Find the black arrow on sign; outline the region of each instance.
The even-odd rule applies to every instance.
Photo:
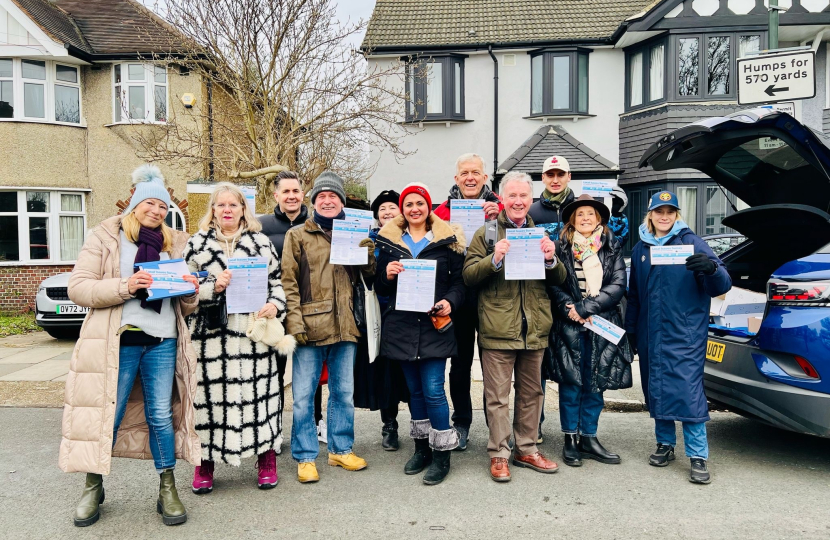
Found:
[[[773,83],[765,89],[765,93],[770,96],[774,98],[776,92],[789,91],[789,87],[783,87],[775,88]]]

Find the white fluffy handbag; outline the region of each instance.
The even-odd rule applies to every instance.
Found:
[[[365,298],[366,334],[368,344],[369,362],[372,363],[379,355],[381,339],[381,317],[380,306],[375,291],[366,286],[365,281],[361,273],[361,280],[363,283],[364,294]]]
[[[297,342],[293,336],[285,334],[282,322],[276,318],[257,318],[256,313],[250,313],[246,333],[247,337],[253,341],[262,343],[277,350],[281,354],[289,358],[294,351]]]

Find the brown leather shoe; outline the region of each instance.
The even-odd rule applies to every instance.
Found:
[[[511,480],[511,477],[507,458],[501,458],[497,457],[495,458],[491,458],[490,473],[492,479],[497,482],[507,482]]]
[[[535,453],[530,455],[522,456],[514,455],[512,462],[516,466],[529,468],[542,473],[554,473],[558,471],[558,465],[539,452]]]

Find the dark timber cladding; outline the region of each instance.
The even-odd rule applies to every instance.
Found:
[[[667,104],[653,109],[630,113],[622,116],[620,120],[620,166],[624,171],[620,178],[621,185],[663,180],[706,177],[703,173],[690,169],[681,169],[657,172],[648,167],[638,169],[638,163],[646,149],[664,135],[691,123],[713,116],[724,116],[747,108],[739,105]]]
[[[628,31],[644,31],[667,30],[698,28],[706,28],[710,31],[718,28],[746,26],[767,27],[769,20],[769,15],[764,0],[755,0],[755,5],[748,14],[740,15],[735,13],[730,9],[728,0],[719,0],[719,7],[712,16],[699,16],[693,9],[691,0],[669,0],[662,3],[656,1],[647,15],[629,25]],[[819,13],[811,13],[802,4],[801,0],[793,0],[791,6],[785,11],[780,13],[780,25],[823,25],[830,24],[830,5]],[[677,17],[665,18],[666,15],[682,2],[684,6],[682,11]]]

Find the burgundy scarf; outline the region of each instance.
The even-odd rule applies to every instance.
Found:
[[[160,229],[156,230],[141,226],[135,244],[139,247],[134,262],[136,264],[147,262],[154,262],[160,260],[160,253],[163,246],[163,236]],[[148,294],[146,289],[139,289],[136,294],[136,297],[141,299],[141,307],[145,309],[151,309],[160,314],[162,304],[162,300],[148,301]]]

